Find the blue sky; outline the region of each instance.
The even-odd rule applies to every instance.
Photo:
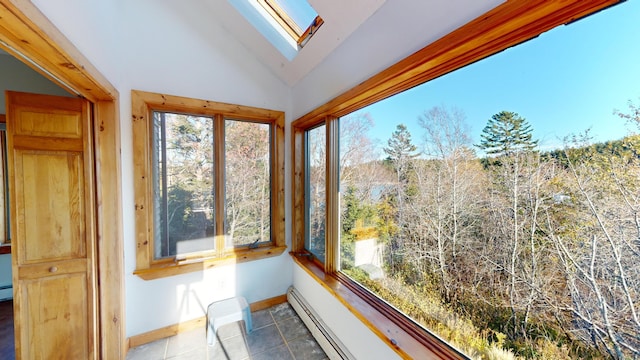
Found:
[[[317,14],[307,1],[295,0],[275,0],[280,6],[300,27],[304,32],[315,18]]]
[[[464,111],[474,145],[479,142],[482,130],[491,116],[503,110],[516,112],[530,123],[534,130],[534,138],[539,139],[541,147],[548,148],[561,144],[560,138],[570,134],[580,133],[590,128],[595,141],[618,139],[629,133],[625,122],[613,114],[614,109],[626,110],[629,99],[640,105],[640,1],[629,1],[566,26],[561,26],[525,43],[361,110],[370,113],[376,124],[369,134],[384,146],[398,123],[404,123],[412,133],[414,143],[419,144],[422,140],[422,130],[417,124],[418,116],[435,106],[456,107]]]

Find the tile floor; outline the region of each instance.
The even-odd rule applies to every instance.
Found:
[[[243,328],[240,322],[223,326],[218,331],[218,343],[212,347],[207,345],[205,328],[185,332],[169,338],[163,339],[131,349],[127,356],[127,360],[150,360],[179,359],[184,360],[209,359],[242,360],[246,359],[257,360],[267,359],[316,360],[324,360],[328,358],[293,309],[287,302],[267,309],[252,313],[253,331],[248,335],[243,335]]]

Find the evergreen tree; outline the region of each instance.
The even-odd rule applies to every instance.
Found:
[[[411,160],[419,155],[416,153],[417,147],[412,144],[411,135],[407,128],[404,124],[399,124],[388,141],[388,146],[383,149],[388,156],[386,160],[391,162],[400,179],[406,181],[406,173]]]
[[[475,146],[481,149],[485,150],[488,155],[509,156],[521,151],[531,151],[537,146],[538,140],[532,140],[532,129],[530,124],[516,113],[505,111],[501,111],[491,117],[485,127],[482,131],[480,144]]]

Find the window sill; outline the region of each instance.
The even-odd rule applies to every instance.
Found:
[[[326,274],[320,266],[307,257],[296,256],[292,254],[294,261],[345,306],[364,324],[400,356],[406,358],[467,359],[467,357],[456,350],[434,335],[429,333],[401,315],[388,305],[380,306],[384,302],[363,292],[352,290],[353,285],[338,276]],[[392,338],[387,334],[393,334]]]
[[[11,244],[2,244],[4,245],[0,245],[0,254],[11,254]]]
[[[210,269],[217,266],[247,262],[276,256],[280,255],[288,248],[285,246],[267,246],[253,249],[243,249],[233,250],[217,257],[203,258],[196,259],[185,262],[173,262],[153,266],[147,269],[138,269],[134,271],[134,274],[145,280],[152,280],[182,274]]]

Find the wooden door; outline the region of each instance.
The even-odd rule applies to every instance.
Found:
[[[97,355],[97,291],[96,287],[92,144],[89,103],[84,99],[6,92],[7,133],[12,240],[12,250],[16,359],[94,359]]]

